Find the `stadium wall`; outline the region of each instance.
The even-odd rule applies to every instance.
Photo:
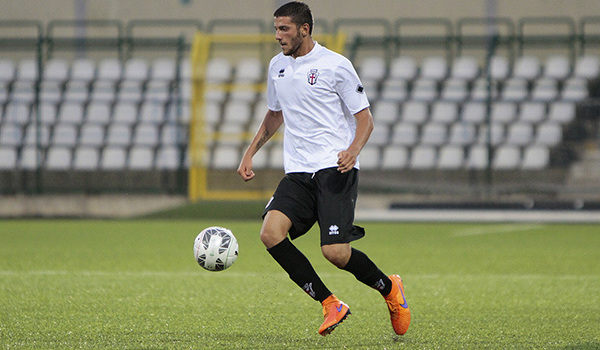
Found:
[[[133,19],[194,19],[206,22],[215,19],[236,19],[245,18],[269,20],[275,7],[284,1],[278,0],[126,0],[1,0],[0,20],[28,19],[44,22],[56,19],[76,19],[76,3],[84,8],[87,19],[106,19],[126,21]],[[320,1],[309,1],[317,20],[330,21],[339,18],[383,18],[392,21],[398,18],[413,17],[419,18],[440,17],[452,20],[463,17],[481,17],[486,15],[486,0],[422,0],[418,1],[408,0],[373,0],[366,2],[362,0],[352,0]],[[516,19],[529,16],[566,16],[576,19],[586,16],[600,16],[600,6],[597,0],[495,0],[496,16]]]

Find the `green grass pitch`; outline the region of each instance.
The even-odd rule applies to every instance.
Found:
[[[321,307],[293,284],[263,248],[258,238],[260,221],[136,219],[111,221],[75,220],[0,220],[0,349],[341,349],[600,349],[600,225],[568,224],[524,224],[364,223],[368,235],[353,245],[366,252],[387,274],[398,273],[404,278],[406,295],[413,314],[412,326],[404,337],[393,334],[385,304],[377,293],[326,262],[320,254],[316,230],[295,241],[311,260],[330,289],[351,307],[352,315],[328,337],[318,336],[317,330],[322,320]],[[226,226],[234,232],[240,244],[240,257],[230,269],[218,273],[205,271],[194,262],[192,246],[195,236],[203,228],[212,225]]]

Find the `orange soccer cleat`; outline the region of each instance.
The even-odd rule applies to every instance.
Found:
[[[407,302],[405,298],[402,280],[399,275],[390,275],[389,277],[393,283],[391,292],[386,296],[384,297],[390,313],[390,317],[395,334],[402,335],[406,333],[410,325],[411,315]]]
[[[324,321],[320,328],[318,332],[323,336],[330,334],[333,330],[351,314],[349,307],[332,294],[326,299],[322,302],[323,308]]]

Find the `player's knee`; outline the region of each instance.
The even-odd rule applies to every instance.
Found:
[[[325,258],[338,268],[342,268],[346,266],[349,260],[351,252],[351,247],[347,244],[336,244],[332,245],[328,245],[322,246],[322,253]]]
[[[261,230],[260,235],[260,239],[262,243],[267,247],[265,248],[270,248],[276,245],[285,239],[286,235],[287,236],[285,232],[281,232],[272,228],[265,227]]]

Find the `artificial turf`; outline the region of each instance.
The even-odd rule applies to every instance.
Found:
[[[338,270],[321,257],[316,230],[294,242],[310,259],[328,287],[350,306],[353,314],[328,337],[316,334],[322,319],[320,306],[294,285],[264,249],[258,238],[260,221],[139,219],[114,221],[74,220],[0,220],[0,349],[141,349],[462,349],[600,349],[600,225],[543,224],[413,223],[364,223],[368,235],[353,246],[366,252],[387,274],[398,273],[404,278],[406,296],[413,315],[411,327],[405,337],[393,334],[385,304],[378,293],[361,284],[345,271]],[[240,257],[229,270],[214,273],[202,270],[194,261],[192,247],[195,236],[202,228],[213,225],[226,226],[234,232],[240,244]]]

